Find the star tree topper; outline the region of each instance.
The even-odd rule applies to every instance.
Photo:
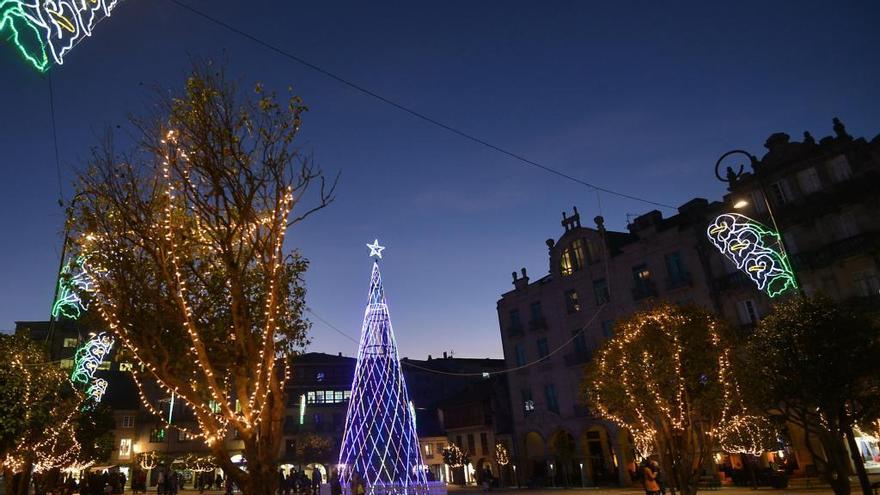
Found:
[[[380,260],[382,257],[382,252],[385,248],[384,246],[380,246],[376,238],[372,244],[365,244],[370,250],[370,257],[377,256]]]

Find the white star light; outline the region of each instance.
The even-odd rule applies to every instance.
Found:
[[[380,246],[376,238],[372,244],[365,244],[370,250],[370,257],[377,256],[380,260],[382,257],[382,252],[385,248],[384,246]]]

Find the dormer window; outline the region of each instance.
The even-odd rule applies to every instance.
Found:
[[[583,239],[575,239],[567,248],[563,250],[560,260],[560,271],[563,276],[568,276],[579,270],[585,266],[585,261],[586,253],[585,244]]]

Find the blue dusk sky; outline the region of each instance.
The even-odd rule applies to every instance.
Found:
[[[781,130],[798,140],[805,129],[818,138],[831,134],[831,117],[840,116],[851,134],[870,138],[880,132],[879,2],[873,1],[833,2],[557,2],[553,1],[331,2],[181,0],[373,91],[511,151],[587,181],[666,204],[679,205],[696,196],[719,200],[724,187],[714,179],[712,167],[720,153],[740,147],[762,156],[765,138]],[[74,176],[102,132],[147,109],[155,85],[178,90],[194,56],[228,60],[228,72],[246,86],[258,81],[282,93],[291,84],[309,106],[299,142],[329,174],[342,173],[335,204],[290,231],[289,244],[309,258],[308,306],[350,336],[359,333],[371,271],[366,244],[376,238],[386,246],[383,273],[401,355],[422,358],[453,350],[457,356],[501,356],[496,300],[512,287],[510,272],[526,266],[534,280],[547,272],[545,239],[561,235],[560,213],[577,205],[587,225],[600,210],[596,194],[588,188],[528,166],[401,112],[196,16],[167,0],[122,0],[110,18],[67,56],[65,65],[51,68],[64,195],[70,198]],[[0,93],[6,95],[0,122],[2,145],[0,276],[0,329],[11,330],[15,320],[47,319],[60,251],[63,216],[59,205],[47,77],[36,72],[6,43],[0,45]],[[627,215],[645,213],[654,206],[603,194],[600,207],[610,229],[625,230]],[[353,354],[356,345],[315,320],[312,350]]]

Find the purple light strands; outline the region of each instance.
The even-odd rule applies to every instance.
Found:
[[[369,487],[386,487],[397,493],[426,493],[428,484],[420,452],[413,413],[400,363],[377,260],[373,264],[368,304],[366,308],[354,377],[339,460],[340,478],[343,485],[348,485],[356,472]],[[376,240],[370,247],[372,256],[381,257],[381,248]]]

